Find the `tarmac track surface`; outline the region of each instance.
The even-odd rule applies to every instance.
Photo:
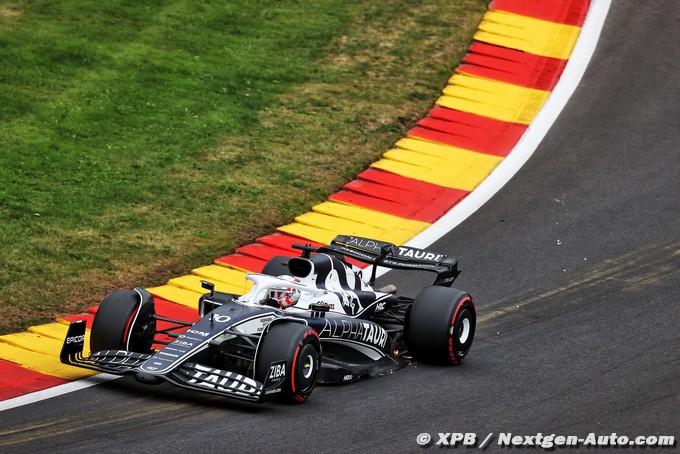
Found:
[[[196,452],[292,451],[309,452],[420,452],[415,436],[426,431],[437,441],[437,432],[475,432],[480,441],[493,432],[487,452],[497,452],[498,434],[611,435],[680,435],[680,217],[680,2],[670,0],[651,3],[617,0],[612,5],[596,53],[577,92],[533,157],[499,194],[453,232],[430,247],[459,257],[463,273],[455,284],[476,296],[479,319],[475,342],[463,365],[452,369],[413,364],[393,374],[345,386],[318,388],[304,406],[245,404],[162,385],[150,388],[127,378],[0,413],[0,452],[173,452],[190,449]],[[408,274],[389,273],[383,278],[414,294],[423,282]]]

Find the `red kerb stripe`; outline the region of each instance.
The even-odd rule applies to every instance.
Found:
[[[11,362],[0,359],[0,401],[23,395],[32,392],[38,391],[49,388],[69,382],[68,380],[43,374],[20,366]]]
[[[590,4],[590,0],[569,0],[565,1],[553,0],[494,0],[489,7],[492,10],[500,10],[544,20],[559,23],[570,25],[581,26],[585,19]]]
[[[568,61],[565,60],[535,55],[517,50],[501,47],[475,41],[470,47],[468,53],[463,59],[463,64],[456,69],[457,72],[509,83],[515,85],[547,91],[552,91],[559,79]]]

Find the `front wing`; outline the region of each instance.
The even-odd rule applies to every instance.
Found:
[[[267,394],[264,390],[272,388],[274,384],[270,384],[266,379],[264,384],[238,373],[208,367],[200,364],[189,362],[182,363],[167,374],[155,375],[140,371],[139,367],[155,355],[118,350],[107,350],[94,353],[88,356],[83,355],[85,332],[85,321],[77,321],[71,323],[61,351],[60,358],[62,363],[117,375],[135,375],[138,380],[147,383],[157,383],[164,380],[180,387],[217,394],[238,399],[257,402],[263,400]]]

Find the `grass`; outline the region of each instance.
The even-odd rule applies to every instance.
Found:
[[[142,2],[62,0],[0,2],[0,312],[0,333],[13,332],[98,303],[107,292],[118,287],[153,286],[205,264],[280,226],[324,199],[374,161],[426,113],[461,58],[486,7],[486,0],[408,2],[404,0],[228,1],[171,0]]]

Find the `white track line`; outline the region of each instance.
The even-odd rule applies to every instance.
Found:
[[[596,47],[602,28],[611,4],[611,0],[592,0],[591,4],[573,52],[558,83],[544,106],[511,152],[499,165],[476,189],[431,226],[406,244],[413,247],[425,248],[448,233],[475,212],[504,186],[531,157],[559,115],[578,85],[588,65]],[[0,401],[0,411],[26,405],[93,386],[120,377],[107,374],[101,374],[96,376],[90,377],[3,401]]]
[[[20,396],[0,402],[0,411],[2,411],[48,399],[54,397],[66,394],[93,386],[115,379],[122,378],[119,376],[103,373],[60,385]]]

